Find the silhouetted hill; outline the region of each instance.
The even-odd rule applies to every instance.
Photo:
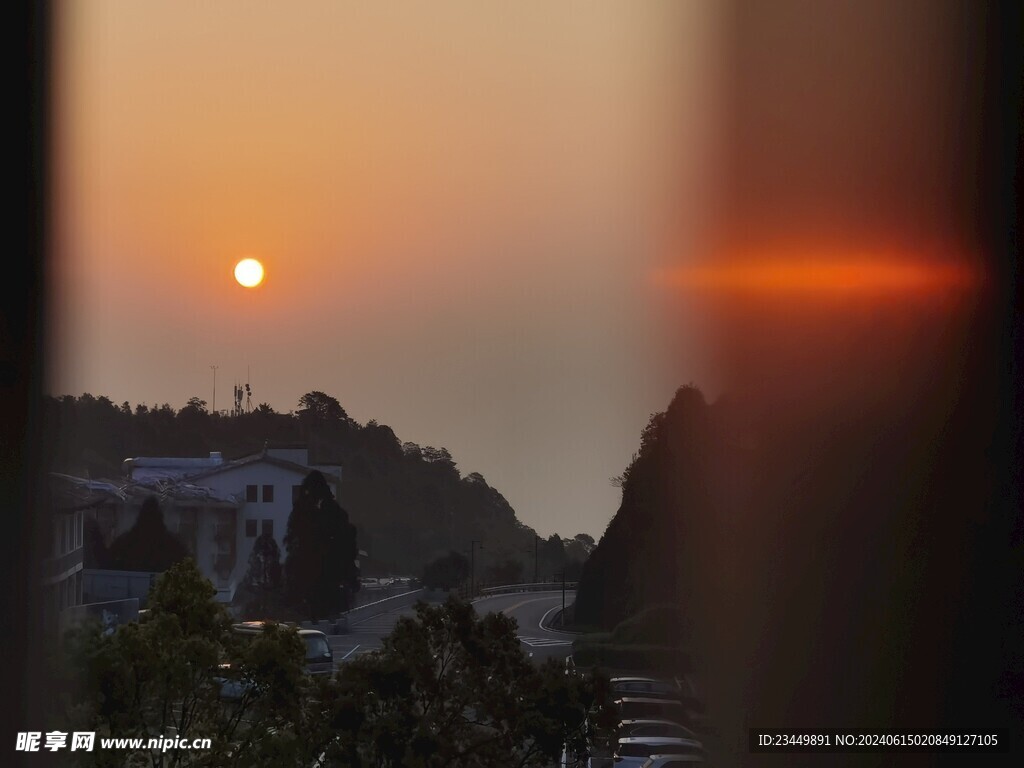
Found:
[[[453,550],[468,553],[472,539],[484,544],[475,553],[478,582],[484,580],[490,568],[511,559],[522,563],[524,573],[533,576],[535,531],[518,520],[509,502],[476,471],[463,476],[447,449],[401,442],[390,427],[372,420],[363,426],[351,419],[334,398],[317,391],[304,396],[296,413],[280,414],[266,405],[236,416],[211,415],[197,397],[177,412],[170,406],[116,405],[107,398],[89,395],[46,398],[47,443],[55,471],[82,476],[120,478],[122,460],[134,456],[206,456],[211,451],[221,451],[229,459],[259,452],[265,445],[307,445],[312,463],[343,465],[343,477],[338,500],[357,527],[359,546],[370,553],[368,575],[377,571],[418,575],[426,563]],[[539,548],[539,576],[548,578],[565,564],[565,545],[554,535]],[[570,550],[571,557],[580,555],[578,545]]]
[[[639,451],[622,476],[622,504],[583,569],[576,601],[575,620],[582,624],[610,629],[624,619],[649,606],[667,602],[678,603],[685,591],[683,576],[688,564],[682,553],[687,523],[692,517],[707,514],[706,490],[709,454],[714,447],[709,422],[710,409],[699,390],[693,387],[683,387],[678,390],[667,411],[653,415],[641,436]]]

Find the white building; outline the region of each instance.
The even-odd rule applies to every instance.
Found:
[[[227,462],[217,451],[204,458],[141,457],[124,460],[125,479],[119,481],[92,481],[55,475],[55,482],[77,489],[77,503],[66,502],[54,519],[54,545],[46,579],[57,611],[77,604],[135,597],[124,572],[102,570],[84,550],[84,520],[93,520],[106,546],[135,524],[141,504],[152,495],[158,499],[166,527],[181,540],[201,571],[215,585],[218,601],[230,603],[244,578],[253,544],[262,531],[270,531],[285,558],[284,538],[295,495],[310,471],[320,470],[337,498],[341,475],[340,465],[310,465],[306,448],[266,448],[260,453]]]
[[[218,451],[205,458],[166,458],[142,457],[125,460],[123,467],[132,482],[176,490],[172,504],[161,503],[167,527],[179,536],[192,553],[201,571],[214,583],[221,601],[230,602],[245,576],[253,543],[262,532],[270,531],[285,558],[284,538],[295,495],[310,472],[318,469],[324,476],[336,498],[341,480],[341,465],[310,465],[306,448],[267,448],[260,453],[226,462]],[[195,499],[182,498],[182,491],[191,487],[198,493]]]

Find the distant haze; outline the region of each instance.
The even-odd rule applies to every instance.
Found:
[[[691,4],[445,2],[424,4],[100,2],[59,4],[55,50],[55,188],[50,392],[181,407],[193,395],[212,403],[225,410],[235,383],[250,380],[254,400],[287,412],[311,389],[334,395],[355,420],[387,423],[401,439],[449,449],[462,472],[480,471],[541,534],[601,534],[618,505],[619,491],[608,482],[628,464],[650,414],[665,408],[677,386],[690,381],[713,391],[712,374],[697,343],[707,329],[650,279],[657,270],[700,251],[705,208],[710,204],[716,88],[714,23]],[[266,265],[265,284],[249,292],[233,282],[232,267],[246,255]]]

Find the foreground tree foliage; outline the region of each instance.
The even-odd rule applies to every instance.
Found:
[[[523,653],[516,635],[516,621],[500,613],[479,617],[470,604],[452,599],[442,606],[418,605],[416,618],[401,618],[379,653],[366,655],[343,667],[330,703],[328,729],[336,735],[325,755],[327,764],[355,768],[411,768],[547,766],[559,759],[564,743],[582,744],[587,718],[596,701],[591,678],[567,675],[564,666],[555,659],[538,668]]]
[[[273,626],[252,641],[232,632],[230,615],[214,599],[215,590],[188,559],[161,575],[153,589],[145,621],[122,626],[113,634],[105,637],[94,623],[69,631],[61,649],[62,690],[57,702],[64,731],[95,731],[98,738],[156,738],[176,735],[185,739],[210,738],[213,746],[208,750],[101,750],[74,753],[76,764],[85,766],[146,765],[162,768],[174,766],[236,766],[309,765],[315,747],[304,737],[310,730],[303,703],[307,700],[311,683],[303,672],[304,647],[293,629]],[[221,695],[227,684],[241,693],[234,702],[225,702]]]
[[[61,688],[53,721],[57,730],[96,732],[98,738],[210,738],[210,750],[170,749],[166,751],[97,749],[65,755],[81,766],[313,766],[345,768],[521,767],[550,765],[566,743],[581,745],[588,715],[598,700],[592,678],[569,675],[556,660],[538,668],[524,655],[516,636],[516,621],[500,613],[479,617],[469,604],[453,600],[442,606],[418,605],[416,618],[402,618],[381,649],[342,666],[337,677],[312,679],[303,672],[303,645],[293,628],[271,624],[255,638],[232,632],[230,617],[215,600],[213,587],[187,559],[164,574],[154,587],[145,621],[125,625],[107,637],[93,624],[69,633],[60,649]]]

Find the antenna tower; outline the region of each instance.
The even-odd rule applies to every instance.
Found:
[[[245,405],[245,413],[252,413],[251,394],[251,390],[249,382],[250,370],[247,366],[247,381],[245,385],[246,400]]]

